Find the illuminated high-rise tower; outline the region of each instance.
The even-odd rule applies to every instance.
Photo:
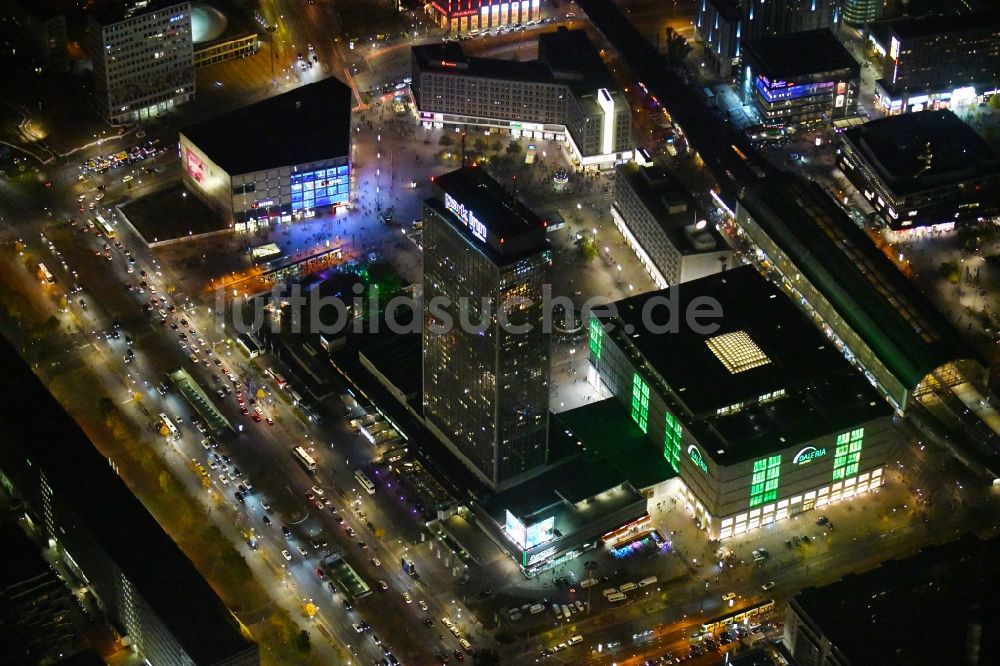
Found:
[[[543,287],[548,281],[552,261],[545,237],[545,223],[479,168],[467,167],[435,178],[439,197],[428,199],[424,204],[423,353],[423,408],[427,426],[479,479],[495,490],[525,477],[545,464],[547,455],[550,340],[543,328]]]

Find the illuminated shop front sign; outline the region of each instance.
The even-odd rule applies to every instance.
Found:
[[[823,457],[827,454],[827,449],[823,448],[821,449],[811,446],[807,446],[800,450],[793,459],[793,464],[800,465],[806,464],[815,459]]]
[[[708,473],[708,467],[698,447],[692,444],[688,448],[687,452],[689,457],[694,464],[705,473]]]
[[[257,201],[252,203],[252,208],[264,208],[269,207],[274,205],[274,201],[271,199],[267,199],[265,200]]]
[[[552,556],[557,551],[557,547],[551,547],[534,554],[525,560],[522,560],[524,566],[526,567]]]
[[[836,84],[831,81],[796,85],[791,82],[781,81],[769,81],[766,76],[758,75],[755,85],[757,90],[767,102],[772,102],[783,100],[796,99],[809,96],[829,93]]]
[[[480,222],[473,212],[465,207],[465,205],[458,202],[449,194],[445,192],[445,207],[463,222],[469,229],[473,236],[485,243],[487,236],[487,230],[484,224]]]

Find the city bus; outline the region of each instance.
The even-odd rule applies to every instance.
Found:
[[[265,371],[267,375],[272,378],[272,379],[278,387],[283,389],[287,386],[287,381],[277,372],[273,368],[269,368]]]
[[[56,284],[56,279],[47,268],[43,263],[38,263],[38,272],[43,280],[44,281],[50,284]]]
[[[244,333],[242,333],[237,336],[237,344],[246,352],[250,359],[253,359],[260,355],[261,351],[260,344],[256,341],[254,337]]]
[[[716,618],[701,625],[702,632],[713,633],[730,625],[743,623],[752,618],[770,611],[775,607],[775,603],[773,599],[769,599]]]
[[[355,478],[358,482],[370,496],[375,494],[375,485],[367,476],[363,471],[359,469],[355,473]]]
[[[115,239],[116,234],[113,228],[101,215],[96,215],[96,224],[108,239]]]
[[[158,417],[161,424],[168,432],[170,437],[176,437],[179,433],[176,427],[165,413],[160,413]]]
[[[292,451],[293,456],[309,473],[315,473],[317,465],[314,459],[301,447],[295,447]]]

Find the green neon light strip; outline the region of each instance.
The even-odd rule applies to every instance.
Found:
[[[602,351],[604,333],[602,325],[598,319],[592,318],[591,320],[589,336],[589,346],[591,353],[596,360],[600,360]]]
[[[647,432],[648,411],[649,397],[649,388],[638,373],[634,373],[631,409],[631,417],[639,426],[643,433]]]
[[[664,456],[676,473],[679,472],[679,463],[682,440],[682,430],[680,424],[670,412],[666,412],[664,448]]]
[[[753,473],[750,494],[750,507],[754,507],[767,502],[773,501],[777,498],[780,474],[781,454],[756,460],[753,465]]]
[[[838,436],[834,459],[833,474],[832,479],[836,481],[856,476],[859,469],[860,457],[863,445],[864,428],[859,428]]]

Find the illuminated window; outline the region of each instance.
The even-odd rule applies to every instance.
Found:
[[[634,421],[638,424],[643,433],[647,432],[648,407],[649,403],[649,390],[647,385],[638,373],[634,373],[633,386],[631,416]]]
[[[707,339],[706,343],[715,356],[719,359],[731,374],[737,374],[770,363],[770,360],[745,331],[737,331],[724,334]]]
[[[836,481],[853,477],[858,473],[861,452],[863,445],[864,428],[860,428],[838,435],[833,468],[833,480]]]
[[[756,460],[753,465],[753,472],[750,495],[750,507],[754,507],[766,502],[774,501],[777,497],[779,482],[781,458],[781,454]]]
[[[664,456],[676,473],[679,472],[679,461],[682,437],[682,430],[680,424],[673,415],[667,412],[666,416],[664,450]]]
[[[596,318],[592,318],[591,322],[589,340],[589,345],[592,356],[598,361],[601,357],[604,332],[600,321]]]

